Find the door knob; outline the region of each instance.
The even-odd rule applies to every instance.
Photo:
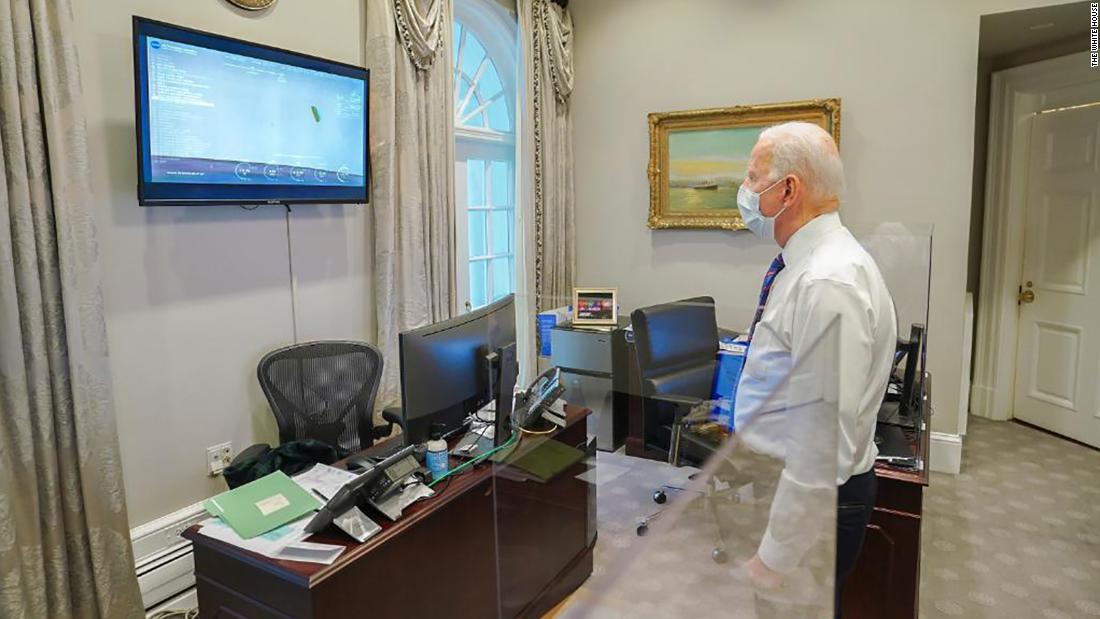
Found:
[[[1035,295],[1034,291],[1030,290],[1026,290],[1018,293],[1018,303],[1032,303],[1035,299]]]

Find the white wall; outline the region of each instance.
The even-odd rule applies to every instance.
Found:
[[[958,432],[958,396],[962,371],[962,314],[967,262],[979,15],[1050,4],[1032,0],[891,0],[773,1],[717,0],[574,0],[576,84],[573,96],[578,249],[578,285],[618,285],[624,309],[705,292],[716,297],[722,326],[746,327],[752,316],[762,275],[778,248],[755,239],[748,232],[694,231],[650,231],[645,225],[649,203],[647,113],[828,97],[842,97],[841,152],[847,168],[849,189],[841,215],[855,229],[886,221],[935,224],[928,357],[933,379],[934,430],[953,434]]]
[[[131,525],[141,524],[224,490],[222,480],[205,476],[205,447],[230,440],[236,449],[277,439],[273,419],[257,383],[255,366],[263,353],[292,341],[291,307],[285,215],[282,207],[264,207],[250,212],[231,206],[142,208],[137,205],[131,39],[131,14],[139,15],[356,64],[362,64],[362,2],[358,0],[325,0],[323,10],[317,3],[285,1],[258,15],[239,11],[219,0],[168,2],[153,0],[74,0],[94,190],[92,200],[98,226],[117,415]],[[373,319],[368,240],[369,208],[353,206],[295,206],[291,219],[294,268],[298,281],[299,340],[326,338],[372,339]]]

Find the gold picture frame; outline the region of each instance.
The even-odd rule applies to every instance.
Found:
[[[650,188],[650,205],[648,223],[649,229],[711,229],[738,230],[746,228],[736,206],[736,189],[741,183],[751,149],[760,131],[774,124],[790,121],[811,121],[830,132],[839,146],[841,101],[838,97],[791,102],[657,113],[649,113],[650,159],[648,169]],[[670,161],[670,139],[672,144]]]

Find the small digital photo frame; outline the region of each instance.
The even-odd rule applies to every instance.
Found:
[[[573,303],[574,310],[573,323],[577,325],[617,325],[617,288],[574,288]]]

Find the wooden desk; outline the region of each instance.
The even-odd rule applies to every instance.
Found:
[[[409,506],[397,523],[370,513],[384,529],[361,545],[333,529],[310,537],[310,541],[342,545],[348,548],[331,566],[271,559],[204,536],[196,525],[183,533],[193,544],[200,615],[205,618],[225,618],[416,617],[537,617],[569,595],[591,575],[595,530],[595,486],[575,479],[586,467],[582,460],[545,483],[523,480],[506,466],[483,464],[438,485],[436,497]],[[568,407],[568,425],[550,438],[595,453],[586,438],[586,409]],[[366,454],[384,449],[388,441],[366,450]]]
[[[925,429],[910,446],[914,454],[920,457],[924,465],[921,471],[902,469],[879,462],[875,467],[878,489],[875,507],[856,566],[846,582],[843,597],[844,619],[914,619],[918,618],[923,490],[928,484],[931,378],[925,375],[921,420]]]

